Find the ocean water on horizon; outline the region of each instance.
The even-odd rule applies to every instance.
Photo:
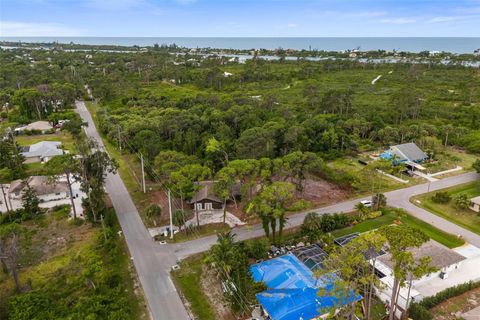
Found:
[[[304,49],[334,51],[338,51],[358,48],[363,51],[372,50],[391,50],[415,52],[426,51],[443,51],[457,53],[471,53],[480,48],[480,37],[470,38],[446,38],[441,37],[415,38],[381,37],[376,38],[362,37],[347,37],[318,38],[314,37],[302,38],[282,38],[221,37],[99,37],[0,37],[0,40],[30,42],[48,42],[71,43],[93,45],[151,46],[155,44],[175,44],[182,47],[195,48],[244,49],[274,49],[279,48],[300,50]]]

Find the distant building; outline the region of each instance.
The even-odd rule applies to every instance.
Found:
[[[65,182],[53,182],[49,180],[49,177],[45,176],[30,176],[26,181],[22,180],[16,180],[11,183],[8,191],[9,195],[9,198],[17,200],[21,198],[28,184],[29,187],[33,189],[35,193],[41,202],[45,202],[58,200],[68,198],[69,194],[68,184]]]
[[[53,127],[49,122],[45,121],[37,121],[21,127],[15,128],[15,132],[20,133],[26,131],[39,131],[43,134],[44,134],[53,129]]]
[[[470,203],[469,208],[474,211],[476,212],[480,212],[480,196],[473,198],[470,201]]]
[[[26,147],[22,147],[22,154],[25,158],[25,163],[47,162],[53,157],[58,156],[64,154],[64,151],[60,147],[62,142],[54,141],[42,141],[35,144]]]
[[[412,143],[407,143],[391,146],[390,149],[382,153],[380,156],[383,159],[392,160],[398,163],[415,163],[417,164],[422,163],[428,159],[428,157],[416,144],[411,142]]]

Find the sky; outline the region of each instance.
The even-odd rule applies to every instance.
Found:
[[[476,37],[480,36],[480,0],[298,0],[0,0],[0,36],[92,36],[115,37]]]

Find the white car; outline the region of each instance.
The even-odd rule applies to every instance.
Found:
[[[363,200],[361,201],[360,202],[360,203],[369,208],[372,207],[372,201],[370,200]]]

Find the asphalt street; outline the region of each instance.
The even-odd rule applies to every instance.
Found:
[[[169,270],[177,261],[193,254],[203,252],[209,249],[216,241],[216,235],[209,236],[182,243],[161,245],[154,242],[151,238],[141,219],[137,210],[126,188],[118,174],[109,174],[107,178],[106,189],[111,198],[148,303],[153,320],[182,320],[190,318],[170,278]],[[471,244],[480,247],[480,236],[414,205],[409,201],[412,196],[453,186],[473,181],[480,178],[479,174],[471,172],[450,177],[429,183],[422,184],[385,193],[388,205],[405,209],[414,216],[437,227],[446,232],[461,236]],[[301,225],[306,214],[313,211],[321,214],[352,211],[358,202],[367,198],[349,200],[333,205],[299,213],[289,216],[285,229],[296,227]],[[102,149],[103,143],[92,119],[83,101],[76,101],[77,111],[88,126],[85,130],[88,136],[97,141]],[[258,237],[264,234],[261,224],[246,226],[232,229],[238,240],[243,240]]]

